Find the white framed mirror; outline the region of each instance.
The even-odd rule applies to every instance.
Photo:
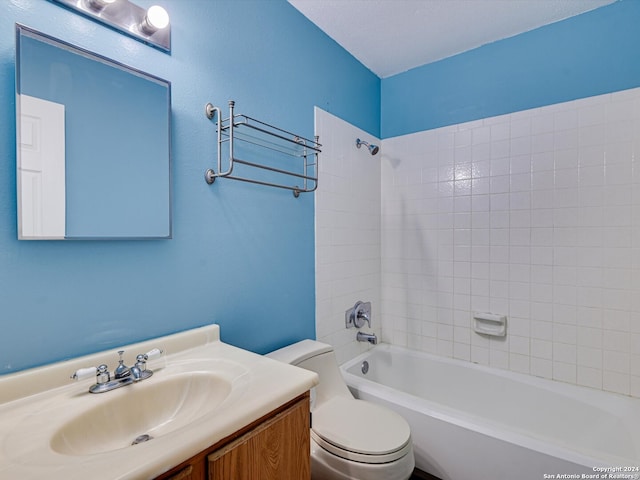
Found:
[[[21,25],[16,25],[16,87],[18,238],[27,240],[78,239],[126,239],[171,238],[171,83]]]

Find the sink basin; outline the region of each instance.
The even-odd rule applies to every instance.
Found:
[[[94,378],[70,382],[69,373],[91,365],[107,364],[113,367],[114,351],[105,351],[12,375],[0,375],[0,479],[40,480],[44,478],[55,480],[133,480],[153,478],[223,440],[316,385],[317,374],[272,360],[221,342],[217,324],[194,329],[120,347],[131,354],[163,348],[165,355],[147,365],[154,372],[151,378],[101,394],[88,393]]]
[[[230,380],[210,372],[189,372],[158,379],[153,378],[114,391],[96,395],[96,406],[84,411],[60,427],[51,439],[51,448],[56,452],[67,455],[91,455],[126,448],[135,448],[137,444],[146,442],[191,424],[200,418],[210,413],[228,397],[233,388]]]

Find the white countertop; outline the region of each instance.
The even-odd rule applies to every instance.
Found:
[[[159,359],[149,362],[148,368],[154,371],[154,376],[142,382],[102,394],[89,394],[88,389],[94,379],[74,383],[68,378],[76,369],[107,363],[112,371],[117,363],[116,349],[60,363],[0,377],[0,478],[10,480],[50,479],[79,480],[152,479],[317,385],[319,379],[315,373],[295,367],[225,344],[219,340],[219,326],[213,325],[123,347],[126,365],[135,364],[135,355],[157,347],[167,352]],[[99,403],[119,395],[125,399],[130,390],[166,380],[190,369],[206,370],[210,364],[224,373],[225,367],[233,373],[231,394],[210,413],[187,425],[145,443],[98,453],[84,455],[59,453],[52,447],[51,440],[62,427],[83,413],[95,408]]]

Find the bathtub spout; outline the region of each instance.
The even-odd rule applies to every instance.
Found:
[[[364,342],[368,342],[374,345],[376,345],[378,341],[376,335],[374,334],[365,333],[361,332],[358,332],[356,337],[357,341]]]

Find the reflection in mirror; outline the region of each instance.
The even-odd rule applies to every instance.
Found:
[[[171,238],[170,83],[17,24],[16,28],[17,62],[16,68],[18,237],[22,239],[84,239]]]

